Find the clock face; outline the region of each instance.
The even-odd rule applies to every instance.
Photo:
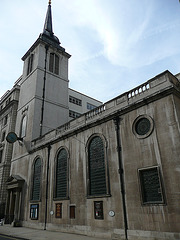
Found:
[[[17,137],[16,133],[12,132],[10,132],[10,134],[9,132],[6,138],[6,139],[9,143],[13,143],[17,141]]]
[[[110,212],[109,210],[109,216],[113,217],[115,214],[115,212],[111,210]]]

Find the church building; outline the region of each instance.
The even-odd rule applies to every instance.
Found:
[[[180,78],[167,70],[133,89],[120,95],[104,104],[97,100],[69,88],[68,63],[71,56],[61,45],[59,39],[54,35],[52,25],[51,2],[49,2],[43,31],[22,58],[24,62],[23,73],[13,86],[0,100],[0,132],[1,136],[0,151],[0,179],[1,195],[0,200],[2,216],[4,210],[5,224],[74,233],[114,240],[119,239],[157,240],[164,239],[180,239],[180,130]]]

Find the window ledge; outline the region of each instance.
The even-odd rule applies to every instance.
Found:
[[[88,194],[87,199],[99,198],[103,198],[110,197],[113,195],[109,194],[106,194],[102,195],[95,195],[91,196],[93,195],[89,195]]]
[[[61,198],[53,198],[53,201],[57,201],[68,200],[71,198],[67,197],[63,197]]]
[[[30,203],[34,203],[32,204],[37,203],[41,202],[41,200],[40,199],[38,200],[30,200]]]

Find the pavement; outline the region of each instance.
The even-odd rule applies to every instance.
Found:
[[[31,240],[104,240],[104,238],[100,238],[90,237],[82,235],[66,233],[61,232],[57,231],[42,230],[29,228],[25,227],[14,227],[8,224],[3,224],[5,225],[0,226],[0,234],[8,235],[9,236],[14,237]]]

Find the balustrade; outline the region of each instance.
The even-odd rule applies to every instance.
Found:
[[[129,99],[138,95],[139,95],[144,92],[148,90],[150,87],[149,82],[148,84],[147,82],[133,89],[127,93],[128,99]]]

